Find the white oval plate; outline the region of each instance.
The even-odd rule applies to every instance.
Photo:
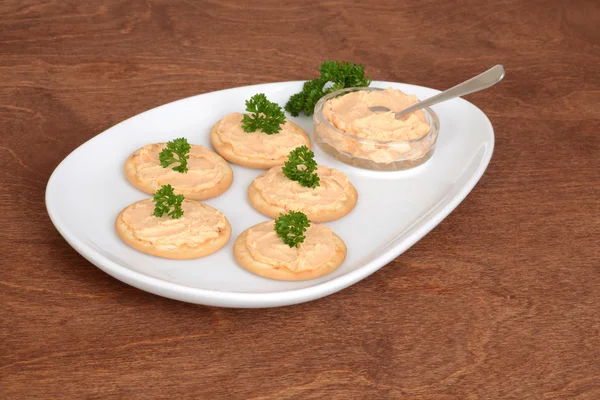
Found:
[[[393,260],[436,226],[465,198],[483,174],[492,156],[494,141],[492,125],[483,112],[464,99],[455,99],[435,106],[441,125],[437,148],[431,159],[415,169],[401,172],[377,172],[359,169],[342,164],[314,147],[317,161],[345,172],[359,192],[359,201],[354,211],[343,219],[326,224],[346,241],[348,253],[344,264],[330,275],[309,281],[289,282],[266,279],[246,271],[237,264],[232,253],[232,243],[243,230],[267,219],[251,207],[246,196],[247,185],[262,171],[232,165],[235,177],[232,187],[219,197],[205,202],[225,213],[232,225],[232,238],[224,248],[212,255],[197,260],[179,261],[157,258],[139,252],[125,245],[114,232],[114,220],[123,207],[149,196],[130,186],[123,173],[123,163],[132,152],[145,144],[185,137],[192,143],[210,147],[209,131],[213,124],[228,113],[245,111],[244,101],[256,93],[265,93],[269,99],[283,105],[292,94],[300,90],[303,82],[284,82],[243,87],[208,93],[166,104],[133,117],[103,132],[82,145],[65,158],[52,174],[46,189],[46,203],[49,216],[59,232],[73,248],[89,261],[110,275],[137,288],[162,296],[187,302],[221,307],[269,307],[289,305],[314,300],[341,290],[361,280]],[[421,98],[427,98],[440,92],[429,88],[389,82],[373,82],[372,86],[397,88]],[[312,119],[307,116],[291,119],[312,135]]]

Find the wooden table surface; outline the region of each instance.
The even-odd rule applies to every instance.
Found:
[[[600,36],[597,26],[600,14],[596,1],[460,1],[406,0],[401,2],[271,1],[114,0],[85,2],[6,0],[0,5],[0,302],[0,399],[164,398],[243,399],[600,399]],[[65,243],[48,219],[44,202],[45,185],[52,171],[69,152],[112,125],[152,107],[191,95],[243,85],[310,78],[325,58],[363,63],[372,79],[404,82],[444,89],[495,64],[504,63],[508,75],[498,87],[467,97],[490,117],[496,132],[496,150],[487,172],[468,198],[437,228],[393,262],[357,285],[317,301],[285,308],[244,310],[211,308],[169,300],[129,287],[95,268]]]

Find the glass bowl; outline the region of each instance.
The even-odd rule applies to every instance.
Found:
[[[403,170],[415,167],[424,163],[431,157],[435,149],[440,125],[438,115],[429,108],[422,109],[426,120],[430,126],[429,132],[419,138],[410,140],[386,142],[367,139],[351,135],[333,126],[324,116],[322,112],[324,106],[327,101],[335,97],[356,91],[383,91],[384,89],[372,87],[355,87],[332,92],[320,99],[316,105],[313,118],[314,122],[314,141],[323,151],[344,163],[357,167],[365,169],[385,171],[392,171]]]

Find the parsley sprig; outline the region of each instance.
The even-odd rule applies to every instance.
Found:
[[[350,87],[365,87],[370,85],[371,79],[364,76],[364,66],[350,62],[324,61],[319,68],[320,77],[305,82],[302,91],[291,96],[284,109],[289,112],[292,116],[297,116],[302,112],[308,116],[313,114],[316,103],[325,95],[331,92]],[[326,88],[323,87],[329,82],[332,84]]]
[[[184,212],[182,209],[182,203],[185,197],[181,194],[175,196],[173,187],[170,185],[164,185],[154,194],[153,201],[156,203],[153,215],[157,217],[161,217],[165,214],[173,219],[177,219],[183,216]]]
[[[304,242],[306,229],[310,226],[310,222],[305,214],[301,212],[289,211],[289,214],[280,214],[279,218],[275,222],[274,228],[277,234],[283,241],[286,244],[290,247],[297,247]]]
[[[282,130],[281,125],[285,123],[286,121],[285,115],[281,107],[276,103],[269,101],[264,94],[260,93],[253,96],[245,102],[246,106],[246,111],[252,113],[251,115],[245,114],[242,121],[242,126],[245,132],[253,132],[259,129],[263,132],[269,135],[278,133]]]
[[[317,164],[314,158],[314,153],[305,146],[300,146],[289,153],[288,158],[282,169],[283,174],[289,179],[297,182],[302,186],[311,188],[315,188],[320,185],[320,178],[315,172],[317,169]]]
[[[179,163],[179,165],[172,168],[173,170],[181,173],[185,173],[188,171],[187,162],[189,158],[189,154],[191,147],[186,138],[179,138],[168,142],[166,147],[159,153],[159,159],[161,166],[165,168],[174,163]]]

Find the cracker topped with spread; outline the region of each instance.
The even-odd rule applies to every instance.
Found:
[[[266,169],[276,166],[283,165],[289,152],[295,148],[303,145],[309,147],[311,146],[310,138],[302,128],[286,118],[280,107],[275,103],[269,102],[263,94],[257,94],[246,102],[248,114],[236,113],[229,114],[215,124],[210,133],[210,140],[217,153],[230,162],[252,168]]]

